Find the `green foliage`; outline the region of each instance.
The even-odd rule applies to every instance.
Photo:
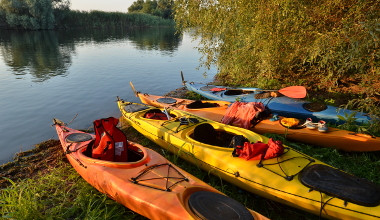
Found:
[[[0,2],[0,10],[5,14],[6,20],[10,27],[17,28],[36,30],[41,29],[50,29],[54,28],[55,20],[53,9],[52,0],[27,0],[23,1],[15,0],[4,0]]]
[[[173,19],[173,11],[174,1],[172,0],[145,0],[147,1],[141,0],[137,0],[128,8],[128,12],[132,13],[133,12],[137,12],[149,14],[161,17],[165,19]]]
[[[313,89],[326,90],[330,91],[343,85],[341,80],[349,78],[354,78],[363,90],[358,92],[365,99],[370,99],[374,97],[379,88],[373,85],[379,81],[379,35],[380,31],[378,9],[380,5],[380,1],[355,1],[349,0],[315,1],[269,0],[253,1],[249,0],[233,1],[222,0],[214,1],[197,1],[177,0],[175,4],[175,19],[180,29],[192,28],[194,36],[200,38],[200,51],[204,55],[202,65],[206,67],[216,65],[219,71],[217,78],[227,84],[240,85],[249,82],[253,86],[259,84],[271,87],[277,85],[268,82],[274,79],[284,84],[292,85],[296,82],[302,81]],[[365,104],[371,109],[378,108],[375,101],[367,100]]]

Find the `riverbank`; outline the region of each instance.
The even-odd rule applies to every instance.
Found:
[[[75,171],[68,162],[58,140],[48,140],[36,145],[32,150],[18,153],[12,162],[0,166],[1,188],[1,214],[8,213],[12,205],[16,205],[10,214],[21,213],[17,219],[28,219],[28,216],[34,215],[38,212],[42,219],[57,215],[64,219],[75,219],[80,214],[82,219],[92,217],[96,219],[144,219],[144,218],[116,203],[97,191],[83,180]],[[120,125],[128,140],[139,143],[158,152],[180,167],[226,194],[242,203],[248,207],[272,219],[286,219],[292,215],[292,219],[319,219],[319,217],[257,196],[242,190],[186,162],[155,144],[147,139],[130,126],[121,118]],[[281,136],[274,136],[278,139],[281,139],[285,144],[336,167],[358,176],[380,183],[380,178],[378,174],[380,170],[380,153],[346,153],[331,149],[315,147],[299,143],[289,142]],[[166,95],[177,97],[190,97],[188,91],[182,87]],[[29,203],[19,203],[29,199]],[[15,195],[16,199],[11,199],[11,195]],[[98,213],[95,218],[93,213]]]

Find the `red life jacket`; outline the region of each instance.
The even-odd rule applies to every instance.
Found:
[[[238,102],[238,101],[233,103],[233,104],[229,106],[222,120],[222,123],[227,124],[229,124],[245,128],[250,128],[252,124],[251,124],[253,119],[258,118],[260,113],[264,112],[265,108],[264,104],[260,102]]]
[[[95,139],[94,146],[92,152],[92,157],[96,159],[119,162],[127,162],[127,148],[128,144],[127,139],[123,132],[120,129],[116,127],[119,120],[115,118],[111,117],[109,118],[96,120],[93,122],[94,126],[95,134]]]
[[[261,142],[253,143],[248,142],[244,142],[244,146],[237,146],[236,149],[236,155],[241,158],[243,158],[247,160],[258,160],[265,159],[263,160],[274,158],[279,156],[284,153],[284,148],[281,141],[275,141],[271,138],[270,138],[267,144]]]
[[[145,118],[151,119],[162,120],[168,120],[167,116],[165,116],[167,115],[161,112],[148,112],[147,114],[146,112]]]

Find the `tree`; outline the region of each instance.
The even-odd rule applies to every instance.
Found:
[[[66,10],[69,8],[70,2],[69,0],[2,0],[0,3],[0,11],[5,14],[6,22],[12,27],[16,28],[31,29],[35,30],[40,29],[53,29],[55,25],[56,19],[55,20],[54,10]]]
[[[134,2],[133,2],[131,6],[128,8],[128,12],[141,12],[142,8],[143,10],[144,0],[138,0]]]
[[[162,17],[166,19],[173,19],[173,13],[174,1],[172,0],[158,0],[157,7],[157,8],[161,13],[161,17]]]
[[[132,4],[128,9],[128,12],[137,12],[149,14],[161,17],[167,19],[173,19],[172,15],[173,11],[174,1],[172,0],[145,0],[147,1],[142,0],[138,0]]]

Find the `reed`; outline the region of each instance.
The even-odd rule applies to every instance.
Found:
[[[163,18],[147,14],[139,13],[131,13],[111,12],[93,11],[89,12],[83,11],[70,11],[61,22],[58,28],[102,28],[115,27],[119,28],[136,27],[142,27],[165,26],[174,26],[175,24],[173,20],[169,19],[163,19]]]

